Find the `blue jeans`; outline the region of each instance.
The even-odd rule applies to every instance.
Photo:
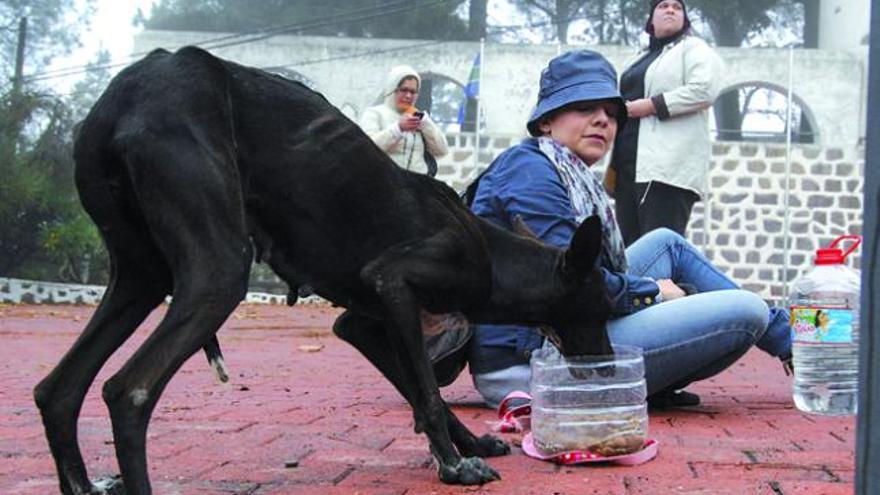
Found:
[[[690,296],[657,304],[632,314],[609,321],[608,330],[612,343],[638,346],[644,350],[646,380],[649,395],[663,390],[683,388],[690,383],[713,376],[730,366],[754,345],[775,356],[785,355],[792,348],[787,312],[779,308],[768,309],[766,303],[755,294],[739,289],[735,283],[714,267],[698,250],[679,234],[667,229],[658,229],[645,235],[627,249],[628,271],[636,275],[691,284],[699,293]],[[474,384],[489,405],[494,408],[512,390],[529,391],[530,369],[526,364],[473,376]]]

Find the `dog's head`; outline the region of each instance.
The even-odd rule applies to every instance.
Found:
[[[575,232],[569,247],[561,257],[557,267],[557,277],[561,282],[562,294],[556,300],[551,310],[549,325],[540,328],[544,334],[559,350],[563,356],[598,355],[613,355],[607,331],[607,322],[611,316],[612,304],[605,286],[604,278],[597,263],[602,247],[602,227],[598,217],[593,216],[586,219]]]

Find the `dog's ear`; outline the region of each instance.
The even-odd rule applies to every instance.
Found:
[[[579,280],[586,276],[594,267],[601,252],[602,242],[602,227],[598,216],[593,215],[584,220],[575,232],[569,247],[565,254],[565,276],[570,280]]]
[[[521,215],[514,215],[512,222],[512,228],[515,233],[525,237],[530,238],[543,243],[543,241],[535,234],[524,220]]]

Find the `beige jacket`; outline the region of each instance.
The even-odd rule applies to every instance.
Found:
[[[402,132],[398,125],[401,114],[396,108],[394,91],[401,80],[407,76],[415,76],[421,82],[417,72],[408,66],[398,66],[391,69],[382,94],[382,103],[367,108],[361,116],[359,124],[366,134],[402,168],[420,173],[427,173],[428,169],[424,159],[424,151],[426,147],[429,153],[437,160],[448,153],[446,139],[443,133],[427,113],[423,118],[423,126],[420,132]]]
[[[703,195],[707,192],[711,144],[708,121],[709,111],[721,89],[723,73],[723,62],[713,49],[698,37],[684,36],[679,40],[664,47],[663,52],[648,68],[645,75],[645,98],[662,94],[669,114],[664,120],[655,115],[642,118],[639,129],[636,169],[636,182],[647,182],[656,181],[691,190]]]

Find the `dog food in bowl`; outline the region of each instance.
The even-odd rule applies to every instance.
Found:
[[[531,426],[535,445],[542,455],[552,455],[575,451],[587,451],[604,456],[623,455],[640,450],[647,439],[648,420],[642,351],[635,346],[614,346],[615,356],[589,356],[563,358],[556,349],[548,346],[534,353],[531,359],[531,391],[532,399]]]

